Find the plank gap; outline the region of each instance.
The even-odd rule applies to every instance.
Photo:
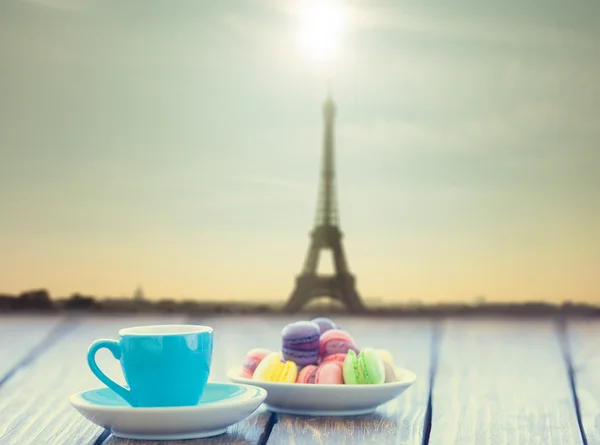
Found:
[[[556,319],[556,331],[559,341],[560,347],[565,365],[567,370],[571,392],[572,399],[576,414],[577,422],[580,432],[583,445],[588,445],[587,437],[583,423],[579,398],[577,394],[577,390],[575,372],[573,364],[573,358],[567,331],[568,330],[566,318],[561,317]]]
[[[429,391],[427,405],[424,420],[422,445],[428,445],[430,437],[432,424],[433,396],[433,391],[437,369],[440,342],[441,340],[441,323],[437,321],[433,324],[430,353],[429,384]]]
[[[111,431],[107,429],[104,429],[104,430],[97,438],[94,442],[93,445],[102,445],[110,435],[111,433]]]
[[[62,337],[73,329],[78,323],[67,317],[63,319],[49,332],[47,336],[40,341],[37,345],[33,346],[28,354],[2,377],[0,379],[0,387],[14,376],[17,372],[33,363],[37,358],[43,354],[57,342]]]
[[[275,424],[279,421],[279,417],[277,413],[271,412],[270,416],[266,424],[263,432],[259,438],[257,445],[266,445],[268,441]]]

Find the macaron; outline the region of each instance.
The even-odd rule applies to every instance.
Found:
[[[381,349],[376,349],[382,359],[384,363],[385,373],[385,383],[393,382],[397,380],[395,372],[395,368],[392,355],[389,350]]]
[[[342,366],[344,362],[347,355],[347,353],[335,353],[337,354],[332,354],[325,357],[323,359],[320,363],[338,363]]]
[[[345,384],[380,384],[385,382],[385,366],[383,361],[377,351],[371,348],[365,348],[357,355],[353,350],[349,350],[343,366],[343,376]]]
[[[301,369],[297,376],[296,383],[305,384],[314,384],[317,370],[319,366],[313,365],[307,365]]]
[[[330,363],[325,363],[318,366],[314,365],[309,365],[303,368],[298,375],[296,382],[303,384],[342,384],[344,383],[342,366],[338,363],[334,362],[328,362]]]
[[[315,323],[308,321],[299,321],[286,325],[281,332],[282,338],[282,352],[284,360],[290,360],[294,362],[299,366],[304,366],[318,363],[319,353],[320,335],[319,326]]]
[[[330,355],[341,353],[347,353],[350,349],[357,353],[360,351],[356,346],[355,342],[351,335],[345,331],[338,329],[331,329],[322,334],[320,338],[319,353],[320,358],[323,359]]]
[[[315,376],[315,384],[344,384],[343,374],[343,370],[342,366],[337,363],[332,362],[319,365],[316,371]]]
[[[376,350],[379,354],[383,360],[389,362],[392,366],[394,362],[393,360],[393,357],[390,351],[385,349],[376,349]]]
[[[280,353],[276,352],[272,352],[267,355],[258,365],[255,370],[252,378],[253,380],[273,382],[289,383],[293,383],[296,381],[298,373],[298,366],[292,361],[282,361],[282,357]]]
[[[394,367],[388,362],[384,360],[383,360],[385,371],[385,378],[384,382],[387,383],[393,382],[397,381],[397,378]]]
[[[248,351],[242,368],[241,376],[245,378],[252,378],[255,370],[258,365],[271,351],[266,349],[260,348],[255,348]]]
[[[320,331],[320,335],[327,331],[331,329],[337,329],[339,328],[334,321],[329,318],[325,317],[317,317],[311,320],[311,321],[315,323],[319,326]]]

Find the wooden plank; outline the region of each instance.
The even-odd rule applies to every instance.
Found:
[[[600,320],[578,320],[569,322],[567,331],[569,343],[570,357],[572,361],[575,388],[581,415],[581,421],[588,445],[600,445]]]
[[[120,317],[108,318],[98,317],[96,318],[81,318],[58,341],[39,353],[29,366],[20,369],[0,389],[0,443],[5,444],[33,445],[46,444],[92,444],[104,430],[88,421],[71,406],[68,399],[71,394],[85,389],[103,386],[89,370],[86,359],[87,350],[91,342],[98,338],[117,338],[117,330],[130,326],[164,323],[178,323],[180,319],[157,317]],[[106,350],[101,350],[97,356],[100,367],[116,380],[123,382],[119,364]]]
[[[43,342],[53,340],[49,338],[55,331],[64,317],[51,315],[45,316],[1,315],[0,320],[0,361],[0,386],[18,366],[25,365],[31,355],[35,355],[37,347],[41,347]]]
[[[353,336],[359,347],[385,348],[391,351],[397,366],[409,369],[417,374],[417,382],[403,394],[396,399],[380,407],[374,415],[350,417],[308,417],[281,415],[274,427],[268,441],[268,445],[285,444],[371,444],[375,445],[394,444],[421,445],[423,438],[423,432],[429,392],[429,372],[433,331],[433,323],[427,320],[409,320],[401,319],[336,317],[336,321]]]
[[[285,317],[277,318],[245,315],[243,316],[229,316],[205,318],[195,321],[199,324],[210,326],[214,329],[215,337],[213,359],[209,381],[218,382],[229,382],[226,375],[229,369],[241,365],[248,350],[255,347],[263,347],[275,350],[279,348],[280,332],[284,324],[288,322]],[[261,406],[253,415],[229,428],[226,434],[206,439],[167,442],[163,441],[157,442],[145,441],[144,445],[173,445],[177,444],[186,445],[202,444],[219,445],[255,445],[264,442],[263,436],[268,436],[274,417]],[[121,439],[111,436],[102,445],[139,445],[139,441]]]
[[[443,331],[432,395],[432,423],[429,445],[502,444],[577,445],[582,443],[571,393],[568,375],[554,324],[549,320],[454,320],[448,322]]]

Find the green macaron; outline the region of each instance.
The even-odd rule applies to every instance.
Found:
[[[344,384],[380,384],[385,382],[385,366],[379,354],[373,348],[365,348],[357,355],[353,350],[349,350],[344,361],[343,370]]]
[[[359,375],[357,356],[354,350],[350,349],[348,352],[343,364],[343,379],[345,384],[358,384],[360,376]]]

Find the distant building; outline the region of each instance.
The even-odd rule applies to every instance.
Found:
[[[142,288],[140,287],[142,286],[138,286],[134,292],[133,297],[134,300],[140,302],[144,301],[146,299]]]
[[[486,300],[486,296],[484,295],[480,295],[476,297],[475,297],[474,301],[476,305],[485,305],[487,301]]]

